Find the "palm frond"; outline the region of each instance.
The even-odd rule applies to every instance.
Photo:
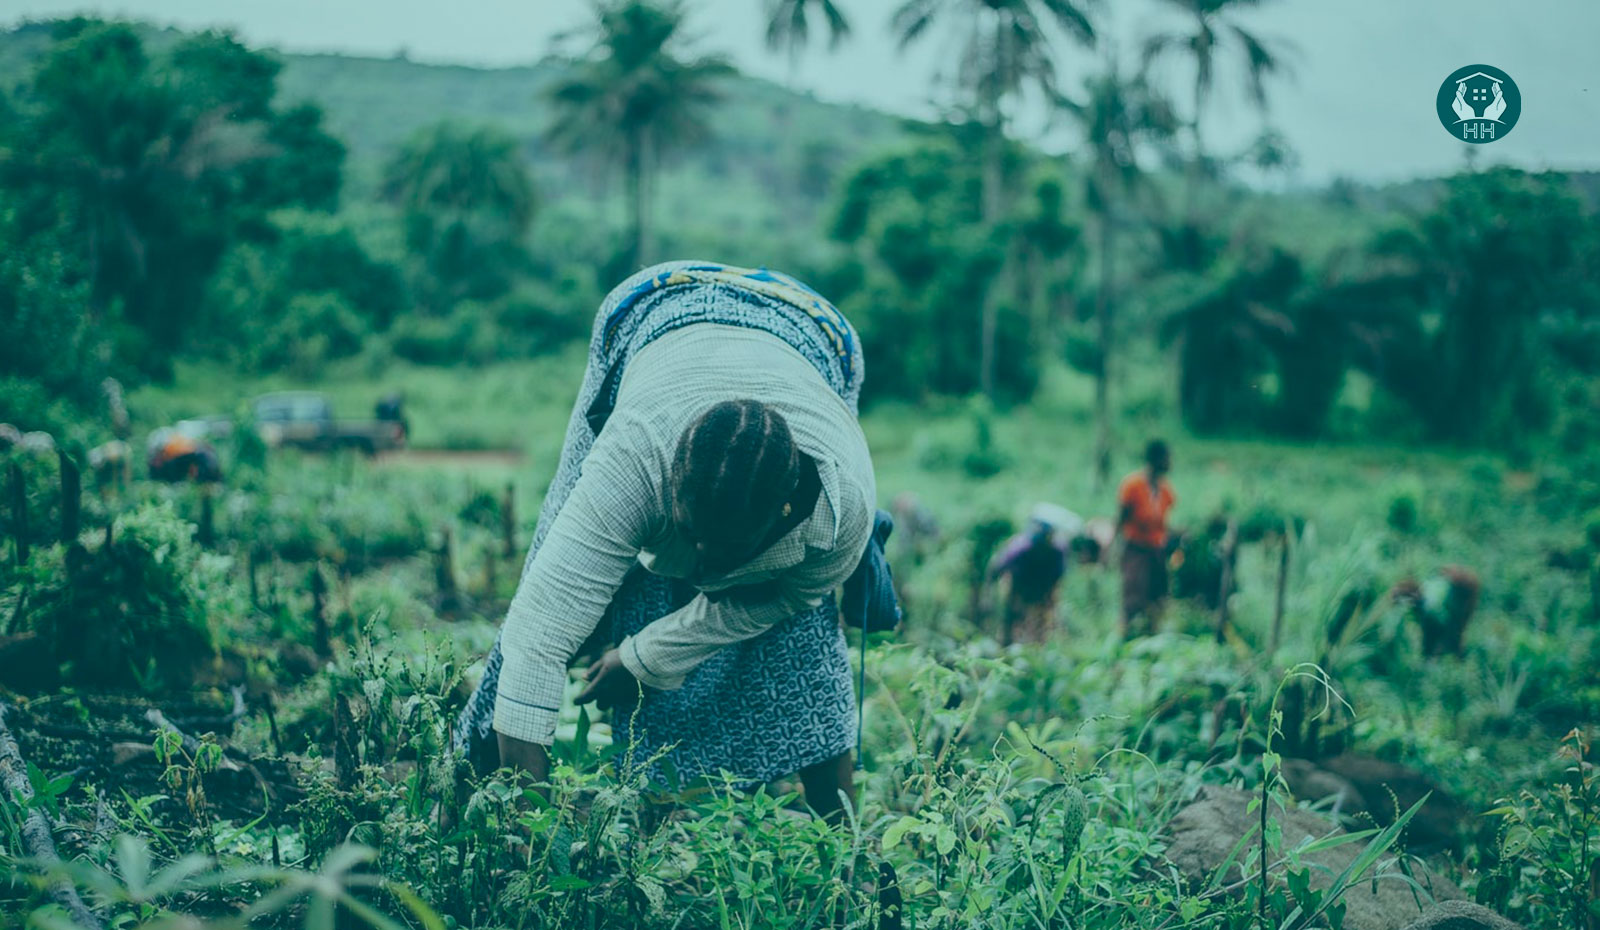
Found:
[[[890,30],[897,36],[899,49],[903,50],[921,39],[938,18],[946,4],[940,0],[906,0],[892,15],[890,21]]]

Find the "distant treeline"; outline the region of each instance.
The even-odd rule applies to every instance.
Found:
[[[588,46],[544,66],[528,100],[547,114],[532,137],[487,121],[427,125],[393,149],[361,184],[317,104],[283,102],[279,60],[221,33],[168,36],[126,23],[62,20],[9,92],[0,90],[0,419],[27,428],[94,428],[104,378],[164,380],[185,356],[314,379],[330,363],[356,356],[462,366],[541,354],[580,338],[605,287],[638,265],[676,253],[781,266],[811,280],[858,322],[869,354],[869,398],[989,393],[1002,404],[1029,400],[1046,368],[1065,363],[1109,386],[1160,352],[1175,362],[1171,406],[1192,430],[1322,436],[1332,431],[1477,443],[1511,443],[1552,434],[1570,451],[1600,440],[1600,237],[1594,212],[1563,175],[1470,169],[1419,193],[1410,209],[1380,211],[1347,184],[1314,196],[1256,194],[1230,181],[1226,160],[1180,144],[1182,123],[1144,75],[1113,70],[1089,82],[1072,109],[1087,141],[1063,158],[996,137],[982,114],[957,111],[948,123],[906,125],[846,165],[796,138],[781,203],[809,196],[814,207],[781,229],[741,226],[738,202],[718,202],[717,190],[661,191],[664,164],[708,146],[735,75],[725,61],[687,49],[676,13],[638,2],[602,5]],[[619,225],[597,187],[556,191],[531,158],[569,160],[572,174],[620,178],[626,221]],[[1284,162],[1281,145],[1242,155],[1265,169]],[[1138,152],[1160,153],[1175,170],[1140,171]]]

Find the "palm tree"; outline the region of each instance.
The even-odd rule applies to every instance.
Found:
[[[1093,46],[1097,33],[1087,11],[1097,0],[906,0],[892,16],[891,27],[898,35],[902,49],[926,37],[937,24],[963,37],[956,82],[969,97],[967,102],[985,134],[982,205],[984,222],[992,228],[1000,223],[1006,211],[1004,151],[1009,106],[1017,96],[1032,87],[1051,99],[1057,98],[1054,33],[1059,31],[1083,46]],[[989,286],[983,305],[980,350],[980,380],[984,394],[993,396],[999,285]]]
[[[404,214],[408,248],[420,257],[429,274],[426,302],[439,311],[464,298],[486,299],[503,293],[524,254],[522,241],[531,224],[538,201],[518,142],[504,131],[489,127],[468,127],[446,122],[422,130],[407,142],[386,167],[381,195]]]
[[[1267,411],[1255,385],[1271,367],[1270,341],[1294,334],[1291,308],[1305,276],[1300,261],[1290,253],[1274,249],[1267,253],[1233,256],[1204,281],[1188,301],[1162,324],[1162,341],[1179,343],[1179,392],[1181,413],[1187,425],[1199,433],[1260,423]]]
[[[765,42],[772,51],[783,51],[789,56],[791,76],[799,56],[811,39],[811,17],[813,13],[820,16],[828,31],[830,50],[836,49],[840,43],[850,36],[851,26],[840,5],[832,0],[769,0],[769,18]]]
[[[626,178],[631,211],[631,255],[634,265],[648,264],[650,251],[649,208],[654,179],[663,158],[675,150],[685,149],[710,137],[709,110],[721,97],[716,85],[736,71],[722,55],[683,58],[678,48],[684,41],[684,9],[678,0],[656,3],[645,0],[603,0],[594,6],[595,20],[588,32],[594,44],[586,56],[574,63],[573,71],[549,90],[548,97],[558,113],[547,134],[551,144],[566,151],[589,152],[604,165],[620,167]]]
[[[1088,150],[1085,201],[1096,221],[1100,266],[1096,302],[1096,333],[1095,402],[1096,440],[1093,470],[1097,486],[1103,486],[1110,476],[1110,426],[1109,391],[1113,351],[1116,235],[1122,206],[1135,195],[1148,189],[1138,161],[1141,145],[1169,138],[1175,129],[1175,116],[1166,101],[1152,90],[1144,73],[1124,77],[1113,55],[1104,72],[1086,81],[1086,99],[1081,103],[1063,99],[1062,107],[1083,132]]]
[[[1196,172],[1204,165],[1206,155],[1201,128],[1205,108],[1215,87],[1218,56],[1237,52],[1242,58],[1245,89],[1252,103],[1263,112],[1267,109],[1266,78],[1287,71],[1286,50],[1281,41],[1263,37],[1246,29],[1235,21],[1235,13],[1245,8],[1260,6],[1266,0],[1164,0],[1191,20],[1186,29],[1155,34],[1145,42],[1145,57],[1147,62],[1176,53],[1186,54],[1193,59],[1196,70],[1189,123]]]

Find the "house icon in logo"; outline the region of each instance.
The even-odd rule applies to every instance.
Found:
[[[1461,67],[1447,77],[1439,87],[1436,99],[1437,114],[1446,130],[1457,139],[1471,143],[1493,142],[1510,131],[1520,119],[1522,104],[1520,90],[1508,74],[1494,65],[1474,64]]]
[[[1504,81],[1479,71],[1457,80],[1457,96],[1465,101],[1472,111],[1472,118],[1487,118],[1499,122],[1497,116],[1486,116],[1485,112],[1492,104],[1494,100],[1503,97],[1501,86]]]

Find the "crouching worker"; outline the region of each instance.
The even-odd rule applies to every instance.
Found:
[[[1008,540],[992,561],[989,572],[990,580],[1007,579],[1009,583],[1002,632],[1002,645],[1044,642],[1054,630],[1059,585],[1067,571],[1069,546],[1082,530],[1083,522],[1076,514],[1051,504],[1039,504],[1030,512],[1026,528]]]
[[[613,733],[635,760],[645,761],[663,748],[682,779],[725,772],[750,785],[800,773],[807,801],[819,814],[836,814],[851,790],[856,705],[835,591],[857,571],[887,575],[875,522],[875,476],[856,412],[864,365],[858,339],[843,316],[815,292],[784,274],[678,261],[640,272],[610,293],[595,320],[589,362],[518,588],[481,682],[458,723],[456,741],[480,771],[510,764],[544,780],[569,662],[602,620],[616,644],[591,668],[581,700],[617,707]],[[869,583],[866,590],[889,590],[889,600],[863,609],[894,609],[891,587]]]

